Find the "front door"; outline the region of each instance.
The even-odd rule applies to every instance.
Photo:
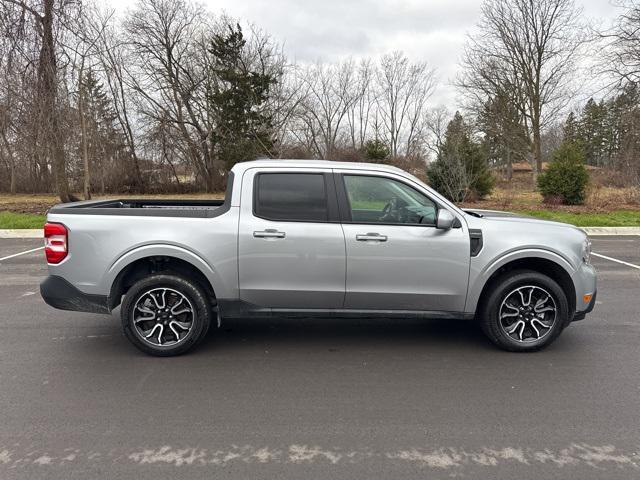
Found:
[[[272,168],[248,169],[243,176],[240,222],[239,227],[239,286],[241,300],[261,307],[303,309],[325,309],[342,308],[344,300],[345,274],[345,242],[338,215],[334,181],[329,171],[304,169],[281,171]]]
[[[346,172],[337,178],[346,212],[343,222],[347,257],[347,267],[345,308],[383,310],[408,310],[462,312],[465,304],[470,262],[470,241],[466,227],[461,225],[446,231],[434,228],[438,205],[427,194],[400,177],[384,174],[377,176]]]

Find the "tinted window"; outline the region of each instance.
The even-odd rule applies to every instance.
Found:
[[[324,174],[272,173],[258,174],[255,203],[255,214],[260,217],[276,220],[302,221],[319,222],[328,221],[327,197],[324,178]]]
[[[352,222],[359,223],[412,224],[423,224],[434,225],[435,221],[437,208],[434,202],[424,195],[406,184],[389,178],[373,176],[344,175],[344,179],[351,210]]]

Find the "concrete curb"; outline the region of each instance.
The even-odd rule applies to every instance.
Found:
[[[35,238],[43,238],[43,229],[0,229],[0,239],[4,239]]]
[[[630,235],[636,235],[640,236],[640,227],[585,227],[580,228],[589,235],[605,235],[609,236]]]
[[[635,235],[640,236],[640,227],[584,227],[580,228],[589,235],[601,235],[612,236]],[[43,234],[42,229],[0,229],[0,239],[38,238],[43,238]]]

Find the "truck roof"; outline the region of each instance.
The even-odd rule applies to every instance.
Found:
[[[259,167],[280,167],[284,166],[288,167],[305,168],[336,168],[349,169],[386,171],[398,173],[407,174],[406,172],[396,167],[384,164],[378,163],[350,162],[343,162],[315,159],[264,159],[237,163],[231,170],[235,173],[240,173],[250,168]]]

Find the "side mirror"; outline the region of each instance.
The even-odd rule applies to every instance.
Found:
[[[439,209],[437,214],[436,223],[436,228],[443,230],[448,230],[452,228],[455,221],[454,215],[448,210],[444,209]]]

